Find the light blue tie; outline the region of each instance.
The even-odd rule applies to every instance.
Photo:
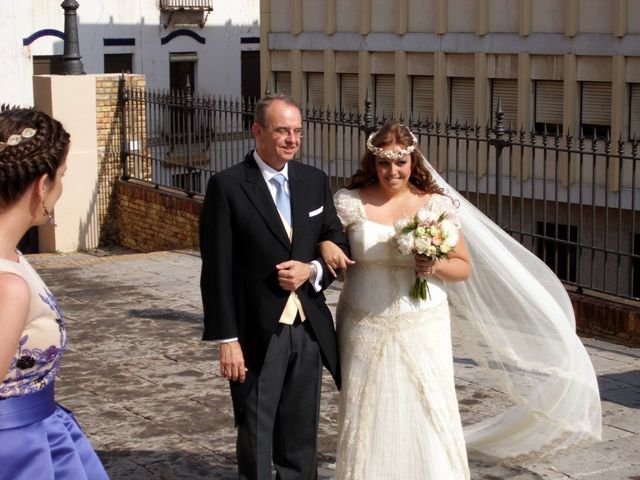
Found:
[[[290,227],[291,225],[291,210],[289,194],[286,192],[285,185],[286,179],[283,174],[278,173],[270,179],[276,187],[276,195],[275,200],[277,208]]]

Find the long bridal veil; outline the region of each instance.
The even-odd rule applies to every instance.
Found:
[[[533,454],[548,453],[590,440],[601,439],[601,407],[596,376],[587,352],[575,332],[575,318],[568,294],[556,276],[546,265],[453,189],[425,159],[425,164],[440,187],[459,204],[459,215],[473,264],[473,274],[469,280],[448,285],[447,289],[451,306],[452,322],[462,334],[465,353],[482,367],[510,399],[512,406],[502,413],[464,428],[468,449],[503,458]]]

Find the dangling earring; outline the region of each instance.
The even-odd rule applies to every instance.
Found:
[[[48,223],[49,223],[55,227],[57,225],[55,222],[55,220],[52,213],[49,212],[45,204],[44,199],[43,201],[43,211],[44,209],[43,215],[46,217],[48,217]]]

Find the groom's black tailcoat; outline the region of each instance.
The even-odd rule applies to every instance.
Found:
[[[242,163],[214,175],[209,182],[201,214],[200,233],[200,245],[203,264],[201,276],[201,286],[204,309],[204,327],[203,340],[239,339],[248,371],[244,383],[230,382],[236,422],[241,418],[242,406],[255,384],[263,363],[268,344],[278,325],[278,321],[290,294],[279,286],[276,265],[287,260],[296,260],[307,263],[315,259],[320,261],[323,267],[322,287],[326,288],[332,280],[327,267],[317,255],[317,246],[320,241],[331,240],[348,253],[347,240],[335,210],[327,176],[320,170],[292,161],[287,164],[292,211],[293,238],[290,242],[264,179],[250,151]],[[305,282],[297,291],[303,310],[320,347],[324,366],[329,370],[339,388],[340,376],[335,331],[331,315],[322,292],[316,292],[310,282]]]

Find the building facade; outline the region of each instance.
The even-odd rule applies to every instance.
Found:
[[[267,81],[277,90],[289,92],[299,101],[341,111],[362,110],[367,91],[376,105],[376,114],[397,117],[448,120],[484,125],[491,121],[499,96],[502,100],[506,124],[515,129],[542,131],[582,132],[615,139],[640,137],[640,0],[397,0],[261,0],[261,52],[263,89]]]
[[[259,0],[153,0],[117,0],[81,1],[77,10],[80,50],[85,72],[91,74],[130,72],[145,75],[147,87],[151,89],[184,88],[188,76],[190,84],[197,92],[220,95],[257,95],[259,91]],[[0,77],[0,102],[25,105],[31,105],[33,101],[32,75],[37,74],[62,73],[64,14],[59,2],[44,0],[3,0],[0,4],[0,57],[3,71]]]
[[[439,125],[421,145],[430,162],[459,190],[475,201],[503,227],[548,263],[568,285],[640,299],[640,174],[637,141],[640,137],[640,0],[367,0],[261,0],[261,87],[292,94],[300,103],[334,112],[364,112],[366,96],[372,100],[376,118],[401,118],[416,125]],[[355,137],[360,149],[343,148],[345,133],[334,142],[322,139],[321,164],[330,172],[355,171],[364,140],[361,134]],[[505,150],[495,148],[494,132],[483,127],[493,124],[499,98],[502,106],[507,133]],[[312,132],[304,137],[307,145],[318,143],[318,136]]]

